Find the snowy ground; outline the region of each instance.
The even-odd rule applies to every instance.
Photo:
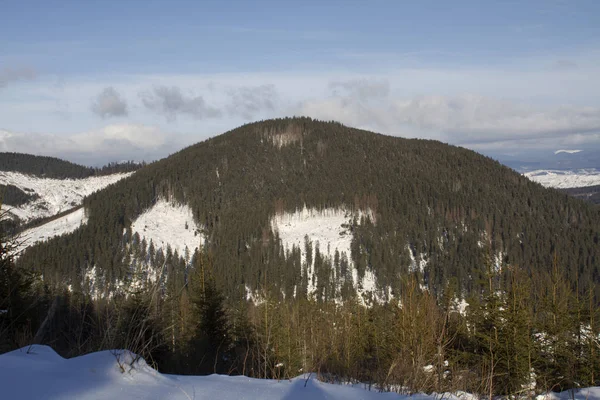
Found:
[[[22,245],[18,250],[19,251],[38,242],[47,240],[53,237],[58,236],[72,232],[82,225],[87,223],[87,218],[83,207],[82,207],[68,214],[40,226],[24,231],[21,236],[21,240],[25,240]]]
[[[440,399],[440,395],[421,395],[405,396],[393,393],[382,393],[368,391],[363,388],[322,383],[312,376],[307,382],[303,376],[290,380],[279,381],[254,379],[241,376],[187,376],[163,375],[148,366],[143,359],[129,365],[133,359],[130,353],[104,351],[70,359],[63,359],[48,346],[26,347],[0,356],[0,397],[10,399],[170,399],[176,400],[181,399],[239,400],[254,399],[272,400],[279,399],[295,400],[304,399],[345,399],[349,400],[368,399],[398,399],[429,400]],[[600,399],[600,387],[581,389],[574,397],[578,400],[589,399]],[[456,395],[445,394],[442,398],[450,400],[474,400],[476,396],[460,393]],[[540,399],[572,399],[570,392],[537,397]],[[124,373],[118,364],[116,354],[124,368]]]
[[[121,173],[103,176],[91,177],[83,179],[51,179],[22,174],[17,172],[0,171],[0,184],[13,185],[28,193],[36,193],[39,198],[20,207],[2,206],[24,222],[37,218],[49,217],[65,211],[81,204],[84,197],[104,188],[109,185],[129,176],[134,173]]]
[[[546,187],[559,188],[570,188],[600,185],[600,170],[594,169],[580,169],[578,170],[537,170],[525,173],[524,176],[528,177],[531,180],[539,183]]]
[[[275,216],[271,220],[271,226],[273,231],[277,231],[284,247],[290,250],[294,246],[298,247],[302,252],[302,260],[304,263],[305,255],[305,236],[309,237],[313,244],[313,252],[317,242],[319,241],[320,253],[333,258],[336,249],[341,253],[346,253],[349,258],[350,254],[350,248],[352,240],[352,233],[341,225],[347,224],[352,222],[353,216],[349,211],[338,209],[326,209],[321,211],[313,209],[305,209],[292,213],[286,213]]]
[[[161,248],[165,251],[168,244],[170,245],[173,251],[177,250],[180,256],[184,256],[186,245],[191,253],[203,242],[203,237],[199,228],[194,221],[192,211],[187,205],[176,205],[162,199],[156,202],[154,206],[149,209],[142,214],[132,223],[132,232],[138,232],[141,238],[145,237],[148,244],[152,241],[156,249]]]

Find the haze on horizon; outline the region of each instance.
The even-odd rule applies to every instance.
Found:
[[[600,3],[593,1],[459,1],[449,4],[431,1],[413,3],[389,1],[358,2],[309,0],[289,2],[263,1],[88,2],[63,1],[43,2],[3,1],[0,29],[0,113],[0,150],[55,156],[88,165],[97,165],[116,160],[151,160],[165,156],[185,146],[252,121],[276,117],[304,115],[398,136],[436,139],[498,157],[513,158],[552,155],[559,150],[600,151]]]

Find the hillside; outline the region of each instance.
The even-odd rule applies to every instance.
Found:
[[[55,157],[41,156],[20,153],[0,152],[0,171],[7,171],[16,172],[21,174],[53,179],[81,179],[95,176],[99,176],[120,173],[132,172],[144,165],[132,162],[110,163],[100,168],[88,167],[72,163]]]
[[[572,188],[562,189],[565,193],[589,202],[593,204],[600,204],[600,185],[593,185],[595,186],[578,187]]]
[[[460,293],[475,291],[483,280],[485,259],[491,257],[497,265],[518,265],[530,272],[549,271],[555,256],[570,279],[584,276],[583,285],[598,283],[600,249],[597,245],[600,213],[582,202],[543,188],[494,161],[471,151],[433,141],[396,138],[348,128],[339,124],[300,119],[283,119],[251,124],[190,147],[141,170],[130,179],[89,197],[84,204],[90,216],[88,225],[74,235],[32,250],[22,260],[31,266],[39,256],[50,261],[46,269],[61,264],[99,266],[107,275],[122,276],[126,267],[112,256],[107,261],[103,253],[87,254],[88,243],[99,243],[115,252],[122,251],[122,232],[160,198],[189,206],[197,224],[206,234],[219,279],[226,283],[228,294],[238,293],[242,284],[253,290],[258,288],[263,273],[288,296],[299,291],[306,293],[310,282],[303,278],[304,248],[286,257],[270,221],[275,215],[304,209],[328,212],[335,210],[347,213],[352,239],[348,257],[360,278],[370,273],[374,275],[382,297],[398,288],[401,278],[416,262],[421,266],[423,283],[436,292],[452,277],[457,278]],[[340,296],[340,273],[334,283],[328,270],[335,267],[333,259],[318,257],[324,266],[309,266],[318,283],[319,296]],[[335,253],[321,242],[320,253]],[[312,243],[312,253],[316,252],[316,243]]]
[[[18,172],[24,174],[57,179],[74,178],[86,178],[95,174],[94,168],[83,166],[53,157],[31,155],[31,154],[0,152],[0,171],[7,171]]]
[[[24,223],[57,215],[80,205],[84,197],[126,177],[133,173],[120,173],[76,179],[66,178],[60,179],[34,176],[17,172],[5,171],[0,171],[0,188],[4,188],[4,191],[0,191],[4,196],[2,205],[2,209],[4,209]]]
[[[599,251],[600,209],[558,191],[545,188],[497,162],[468,150],[433,141],[400,139],[305,118],[268,120],[250,124],[187,148],[85,198],[77,216],[61,218],[42,232],[71,232],[28,248],[17,260],[16,271],[5,287],[30,287],[0,318],[8,333],[0,349],[18,349],[21,337],[37,331],[46,313],[56,312],[42,339],[67,358],[101,349],[128,348],[156,364],[161,372],[183,374],[227,373],[266,378],[290,378],[311,370],[349,382],[373,382],[385,388],[429,393],[461,390],[480,395],[530,393],[596,385],[600,364]]]

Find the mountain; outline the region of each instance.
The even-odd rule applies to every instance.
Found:
[[[536,170],[524,173],[524,175],[533,181],[537,182],[546,187],[562,189],[573,188],[580,188],[599,185],[600,183],[600,170],[594,169],[580,169],[576,170]]]
[[[595,185],[593,186],[580,187],[572,188],[562,189],[564,192],[577,198],[579,198],[589,202],[593,204],[600,204],[600,185]]]
[[[17,349],[30,342],[51,344],[61,356],[70,357],[107,349],[130,349],[167,374],[240,374],[262,378],[291,379],[306,371],[316,371],[323,379],[347,382],[368,382],[378,388],[413,393],[470,392],[479,397],[533,395],[548,391],[596,385],[600,368],[600,245],[600,209],[559,191],[546,188],[498,162],[469,150],[434,141],[401,139],[306,118],[286,118],[249,124],[184,149],[84,198],[82,207],[43,226],[45,231],[68,233],[27,248],[15,261],[6,250],[0,260],[0,352]]]
[[[51,217],[81,205],[84,197],[132,174],[132,172],[88,177],[75,179],[69,178],[58,179],[29,175],[18,172],[0,170],[0,187],[4,188],[3,208],[23,222],[27,222],[38,219]]]
[[[55,158],[16,153],[0,153],[0,192],[2,196],[2,210],[7,212],[12,220],[4,222],[8,228],[15,231],[24,231],[23,236],[26,240],[21,244],[25,246],[73,231],[86,220],[81,205],[84,197],[129,176],[142,165],[128,162],[120,164],[114,163],[101,168],[92,168],[86,167]]]
[[[127,161],[110,163],[100,168],[87,167],[53,157],[41,156],[20,153],[0,152],[0,171],[7,171],[36,176],[41,178],[62,179],[81,179],[96,176],[100,176],[118,173],[132,172],[140,168],[143,164]]]
[[[183,266],[201,244],[210,252],[216,276],[230,298],[250,297],[262,288],[270,287],[282,297],[313,296],[319,299],[347,299],[357,292],[366,302],[397,297],[403,277],[413,271],[419,272],[422,285],[439,294],[450,279],[456,280],[461,297],[480,291],[490,262],[497,269],[516,264],[533,274],[549,271],[553,263],[559,262],[570,282],[580,279],[580,291],[597,284],[600,276],[599,211],[578,200],[544,188],[491,159],[465,149],[434,141],[401,139],[350,128],[336,123],[299,118],[264,121],[244,126],[188,148],[139,170],[136,174],[86,198],[83,203],[88,222],[72,234],[29,249],[18,263],[50,276],[57,270],[63,271],[54,285],[63,285],[66,280],[77,289],[91,286],[103,292],[131,284],[131,251],[152,246],[154,268],[174,256]],[[159,207],[171,233],[179,230],[186,245],[152,236],[148,223],[139,223],[140,217]],[[168,204],[179,213],[177,218],[169,218]],[[98,288],[100,281],[112,289]]]

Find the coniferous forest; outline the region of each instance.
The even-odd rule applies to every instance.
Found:
[[[128,348],[144,357],[161,371],[182,374],[224,373],[282,379],[312,370],[325,380],[368,382],[381,389],[412,393],[462,390],[481,395],[521,395],[600,384],[600,208],[556,190],[546,189],[493,160],[472,151],[434,141],[397,138],[305,118],[286,118],[249,124],[200,143],[137,170],[136,174],[84,199],[87,223],[72,233],[32,246],[15,259],[13,249],[18,239],[3,232],[0,269],[0,352],[35,342],[49,344],[65,357],[103,349]],[[275,214],[305,209],[345,209],[358,215],[347,227],[352,236],[351,253],[329,258],[319,244],[307,241],[304,249],[284,247],[269,223]],[[199,250],[182,253],[147,242],[131,229],[132,221],[161,199],[189,206],[199,228]],[[359,295],[349,271],[354,267],[360,279],[368,273],[376,278],[378,298]],[[306,269],[313,269],[317,288],[310,292]],[[427,260],[423,269],[411,268],[411,257]],[[52,173],[69,175],[85,173],[64,167]],[[12,202],[28,200],[14,192]]]

